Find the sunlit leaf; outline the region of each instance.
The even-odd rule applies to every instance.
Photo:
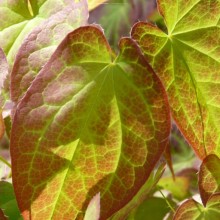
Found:
[[[202,200],[204,205],[205,205],[210,196],[216,192],[220,192],[220,159],[215,155],[209,155],[204,159],[199,171],[199,188]]]
[[[220,141],[219,137],[220,125],[220,61],[219,57],[220,51],[220,1],[218,0],[158,0],[158,8],[165,21],[167,27],[168,33],[164,32],[157,27],[151,24],[141,22],[135,25],[132,31],[132,36],[138,43],[147,59],[162,80],[166,88],[172,110],[172,115],[180,129],[198,155],[202,159],[207,155],[213,153],[220,155]]]
[[[102,32],[98,27],[86,26],[78,29],[67,36],[35,79],[28,91],[17,107],[12,127],[11,140],[12,171],[14,188],[20,209],[25,219],[57,219],[82,219],[86,208],[90,200],[99,192],[101,196],[101,219],[106,219],[130,201],[147,179],[164,150],[167,143],[170,130],[170,117],[168,104],[163,86],[157,76],[148,65],[134,42],[129,38],[122,39],[119,45],[120,53],[116,59],[112,58],[113,54]],[[45,201],[47,205],[45,210]]]
[[[173,177],[165,177],[161,178],[159,182],[158,181],[158,186],[169,191],[173,197],[179,200],[181,200],[186,199],[189,195],[189,190],[190,182],[189,178],[181,176],[176,176],[174,181]]]
[[[0,46],[3,50],[7,56],[9,64],[12,65],[17,52],[26,36],[31,33],[34,28],[41,24],[49,19],[58,20],[60,15],[62,20],[64,11],[68,17],[69,10],[73,10],[77,4],[84,4],[85,0],[33,0],[29,1],[11,0],[1,0],[0,3]],[[63,24],[64,33],[67,26],[69,23],[71,26],[72,15],[68,18],[70,19],[66,18],[66,24]],[[62,31],[59,31],[58,35],[62,35]],[[41,44],[44,39],[41,39],[40,44]],[[46,22],[45,27],[49,26]],[[57,32],[56,27],[53,31]],[[30,3],[28,6],[28,1]],[[66,36],[64,34],[63,38]],[[56,18],[54,17],[56,14]]]
[[[188,200],[181,205],[177,210],[173,219],[174,220],[219,220],[220,218],[220,194],[215,194],[211,196],[207,203],[206,207],[204,207],[199,203],[192,199]]]
[[[15,60],[11,75],[11,98],[13,102],[17,103],[24,94],[34,79],[36,75],[49,59],[59,44],[64,38],[67,34],[80,26],[85,25],[88,17],[87,4],[86,0],[76,1],[78,0],[65,0],[62,5],[60,1],[53,1],[49,0],[44,2],[44,4],[37,9],[39,12],[34,18],[27,23],[28,33],[25,32],[26,36],[29,32],[28,38],[27,36],[21,45],[20,34],[15,43],[19,40],[19,48],[18,53]],[[36,26],[36,21],[43,17],[41,16],[44,15],[45,19],[41,19],[41,23]],[[14,49],[11,47],[10,51]],[[60,2],[59,4],[56,2]]]

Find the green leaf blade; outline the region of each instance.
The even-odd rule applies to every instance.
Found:
[[[116,60],[112,63],[112,52],[105,38],[99,28],[90,26],[80,28],[68,35],[35,79],[25,96],[19,104],[14,118],[11,137],[11,150],[14,185],[19,205],[25,219],[38,219],[43,218],[47,219],[82,218],[90,200],[96,193],[101,192],[101,219],[106,219],[126,204],[133,197],[149,176],[154,166],[160,157],[167,143],[170,130],[170,118],[167,98],[163,87],[160,81],[148,65],[131,39],[123,39],[120,43],[121,52]],[[47,211],[42,206],[42,201],[47,201]],[[20,172],[21,169],[28,172]]]
[[[159,11],[163,16],[167,26],[168,34],[156,27],[143,22],[135,25],[132,32],[132,38],[135,39],[140,46],[145,56],[161,79],[165,86],[167,91],[171,107],[172,115],[180,129],[197,154],[201,159],[210,154],[220,154],[219,147],[220,145],[218,135],[220,129],[218,119],[219,111],[219,71],[220,67],[219,58],[219,33],[219,18],[220,2],[216,0],[212,1],[203,1],[190,0],[186,2],[169,0],[159,0],[158,5]],[[200,16],[205,13],[207,16]]]

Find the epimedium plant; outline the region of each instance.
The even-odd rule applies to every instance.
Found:
[[[130,37],[122,38],[119,42],[119,51],[117,55],[110,46],[101,27],[94,24],[88,25],[89,11],[105,1],[67,0],[45,0],[13,1],[0,0],[0,38],[1,106],[3,118],[9,110],[12,126],[11,131],[1,117],[1,137],[5,128],[10,135],[10,150],[12,166],[12,175],[13,189],[9,182],[0,181],[0,219],[46,219],[76,219],[95,220],[140,219],[138,208],[152,192],[157,191],[159,186],[172,192],[178,201],[183,200],[188,194],[179,194],[173,180],[168,178],[160,180],[165,168],[164,162],[158,165],[163,152],[174,175],[170,158],[169,139],[171,132],[171,118],[175,121],[183,135],[202,161],[198,176],[199,189],[202,204],[190,198],[180,205],[167,219],[182,220],[196,219],[219,220],[220,197],[219,120],[219,26],[220,0],[157,0],[157,6],[166,26],[163,30],[149,22],[138,22],[132,28]],[[190,182],[182,175],[176,177],[176,183]],[[166,199],[167,204],[173,209],[170,201]]]

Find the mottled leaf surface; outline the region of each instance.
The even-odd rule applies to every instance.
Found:
[[[220,159],[215,155],[208,155],[203,161],[203,162],[200,167],[199,174],[199,187],[201,198],[203,202],[204,206],[211,195],[217,192],[220,192]]]
[[[85,0],[76,1],[70,0],[65,0],[56,10],[56,2],[52,3],[52,1],[49,6],[49,1],[44,3],[49,7],[55,8],[48,17],[45,21],[33,28],[29,35],[26,37],[19,50],[15,60],[11,75],[11,98],[13,102],[17,103],[24,94],[34,79],[36,75],[49,59],[59,44],[64,38],[68,33],[81,26],[87,23],[88,16],[87,1]],[[45,12],[44,6],[41,7],[42,13],[46,13]],[[41,16],[39,13],[35,19]]]
[[[207,203],[206,207],[204,207],[199,203],[192,199],[188,200],[181,205],[177,210],[174,216],[173,220],[198,220],[219,220],[220,218],[220,195],[219,193],[211,196]]]
[[[98,27],[86,26],[78,29],[67,36],[38,75],[17,107],[12,127],[11,140],[11,147],[13,183],[19,206],[25,219],[57,219],[82,219],[89,202],[99,191],[101,196],[101,210],[100,219],[106,219],[129,202],[146,181],[165,148],[170,130],[170,118],[168,104],[164,88],[156,75],[148,65],[134,42],[129,38],[122,39],[119,45],[120,53],[116,59],[112,60],[112,52],[102,32]]]
[[[139,44],[146,58],[151,64],[156,72],[162,80],[166,88],[172,110],[172,115],[181,130],[198,155],[202,159],[207,155],[213,153],[220,155],[220,141],[219,137],[220,125],[220,61],[219,57],[220,51],[220,24],[219,20],[220,16],[220,1],[218,0],[158,0],[158,8],[165,21],[167,28],[167,34],[152,24],[141,22],[135,25],[132,32],[132,36]]]
[[[66,32],[66,28],[72,28],[67,26],[70,24],[71,26],[72,15],[68,17],[69,10],[74,10],[76,4],[83,4],[84,0],[33,0],[29,1],[11,0],[1,0],[0,3],[0,46],[3,50],[7,56],[10,67],[13,63],[16,55],[23,41],[32,31],[36,27],[49,19],[56,20],[57,23],[60,17],[60,21],[64,18],[62,13],[66,13],[66,23],[62,25],[64,33]],[[62,36],[62,31],[58,32],[56,27],[54,23],[54,31],[56,36],[54,40],[56,41],[60,34]],[[49,41],[43,38],[38,43],[42,44],[42,41]],[[46,21],[45,28],[49,25]],[[61,28],[61,25],[58,25],[58,28]],[[53,31],[49,34],[53,35]],[[54,17],[56,13],[56,19]],[[63,38],[66,36],[64,34]],[[41,45],[38,46],[41,48]],[[84,6],[87,7],[87,5]]]

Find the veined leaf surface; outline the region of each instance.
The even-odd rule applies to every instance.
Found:
[[[164,32],[152,24],[140,22],[135,25],[132,32],[132,36],[139,44],[146,58],[150,63],[165,85],[168,95],[172,111],[172,115],[182,132],[193,147],[200,158],[204,158],[207,155],[212,153],[220,155],[220,140],[219,138],[220,126],[220,61],[219,57],[220,51],[220,1],[218,0],[158,0],[158,8],[166,23],[168,33]]]
[[[39,49],[41,49],[46,43],[50,42],[49,46],[56,44],[59,38],[61,38],[60,42],[65,36],[67,29],[70,31],[72,27],[72,21],[74,21],[74,26],[76,24],[74,17],[80,16],[80,12],[74,13],[74,16],[70,12],[71,9],[73,11],[77,9],[77,5],[84,4],[84,7],[87,8],[86,0],[30,0],[26,1],[14,0],[0,0],[0,46],[3,50],[7,56],[10,66],[12,66],[16,55],[23,41],[32,31],[35,28],[41,24],[48,29],[49,23],[48,19],[54,21],[54,28],[48,36],[46,36],[44,31],[40,34],[44,36],[35,43],[39,43]],[[62,26],[62,30],[61,32],[61,24],[57,24],[63,20],[65,21]],[[53,41],[54,42],[49,41],[51,36]],[[86,14],[82,15],[87,18]],[[64,18],[64,14],[66,14],[66,18]],[[38,37],[42,37],[39,33]],[[43,52],[41,52],[41,56],[43,56]],[[62,31],[64,32],[64,35],[62,35]],[[30,67],[34,70],[33,66]],[[35,30],[39,32],[39,29]],[[26,54],[27,57],[30,54]],[[48,21],[44,24],[42,23]],[[32,45],[35,47],[37,45]],[[86,10],[82,10],[83,12]],[[52,38],[53,33],[54,35]]]
[[[211,195],[217,192],[220,192],[220,159],[215,155],[209,155],[204,159],[199,171],[199,187],[201,198],[203,202],[203,203],[205,206],[207,201]]]
[[[165,91],[160,81],[144,59],[135,43],[131,39],[125,38],[120,41],[120,54],[114,61],[112,58],[113,54],[102,32],[99,28],[91,26],[82,27],[67,35],[51,58],[39,73],[17,108],[13,123],[11,137],[11,147],[13,183],[19,206],[25,219],[57,219],[82,219],[89,202],[99,191],[101,196],[101,207],[100,220],[106,219],[130,201],[147,179],[154,166],[162,154],[167,143],[170,130],[170,120],[169,109]]]
[[[192,199],[190,199],[183,203],[177,210],[173,219],[174,220],[219,220],[220,218],[220,195],[219,193],[211,196],[207,203],[206,207],[204,207],[199,203]]]
[[[40,18],[45,11],[45,7],[55,7],[52,5],[56,5],[55,9],[51,12],[47,17],[41,24],[36,27],[34,26],[28,27],[32,29],[21,45],[15,60],[12,71],[11,76],[11,98],[13,102],[17,103],[27,90],[31,83],[34,79],[36,75],[49,59],[57,47],[67,34],[77,28],[83,25],[87,24],[88,15],[87,2],[86,0],[81,0],[78,2],[75,0],[64,0],[62,5],[60,1],[57,7],[56,2],[52,2],[48,0],[40,7],[38,15],[29,22],[33,22],[32,23]]]

